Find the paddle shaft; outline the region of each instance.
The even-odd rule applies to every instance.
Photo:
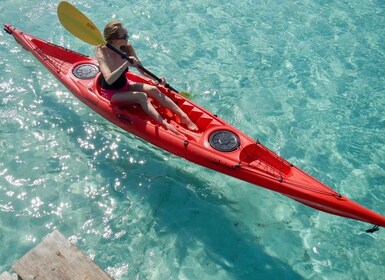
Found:
[[[133,60],[127,56],[127,54],[118,49],[109,43],[107,41],[106,46],[118,54],[124,59],[128,60],[131,63],[133,63]],[[151,77],[156,80],[160,83],[162,80],[150,71],[141,65],[140,64],[136,67]],[[165,87],[177,93],[179,93],[178,91],[168,84],[166,84]]]

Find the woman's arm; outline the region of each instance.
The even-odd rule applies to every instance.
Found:
[[[105,58],[105,54],[103,50],[101,48],[103,47],[98,47],[96,55],[97,62],[98,60],[100,70],[104,78],[109,85],[113,84],[125,70],[127,67],[131,66],[131,63],[130,63],[126,60],[121,66],[116,69],[115,68],[112,72],[108,63]]]

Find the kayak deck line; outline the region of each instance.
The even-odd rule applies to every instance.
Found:
[[[336,215],[369,223],[375,226],[367,232],[373,233],[380,227],[385,227],[385,217],[351,200],[314,178],[263,145],[257,140],[251,138],[215,115],[176,92],[162,86],[157,86],[160,91],[174,101],[189,117],[198,127],[199,131],[191,131],[181,125],[179,117],[153,100],[154,106],[165,120],[177,128],[182,134],[178,135],[166,130],[147,115],[137,104],[123,108],[112,106],[109,101],[100,96],[100,87],[98,80],[101,74],[96,61],[90,57],[48,42],[16,29],[10,25],[4,25],[6,32],[12,35],[21,46],[30,52],[77,98],[97,113],[124,130],[162,149],[199,165],[225,174],[264,188],[277,192],[312,208]],[[153,84],[149,79],[129,71],[126,77],[135,82]]]

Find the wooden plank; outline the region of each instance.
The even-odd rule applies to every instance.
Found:
[[[75,246],[70,243],[61,233],[55,230],[42,242],[29,252],[12,266],[13,270],[17,273],[22,280],[51,280],[55,279],[68,280],[109,280],[113,279]]]

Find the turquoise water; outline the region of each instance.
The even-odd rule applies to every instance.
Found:
[[[116,279],[383,279],[385,257],[384,230],[372,235],[363,233],[370,225],[318,212],[277,194],[199,167],[160,150],[110,124],[77,100],[8,35],[0,30],[0,134],[0,272],[11,269],[11,265],[56,228]],[[193,100],[215,113],[338,191],[380,213],[385,214],[385,113],[385,5],[383,1],[220,1],[141,1],[140,5],[131,1],[95,1],[72,2],[102,28],[112,17],[125,21],[133,42],[144,65],[156,74],[166,77],[175,88],[193,93]],[[4,0],[0,3],[1,21],[37,36],[90,55],[94,50],[62,29],[56,15],[57,1]]]

